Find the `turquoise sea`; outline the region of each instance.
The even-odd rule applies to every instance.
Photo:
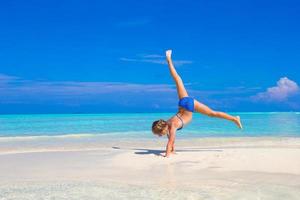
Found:
[[[154,120],[161,119],[167,119],[173,115],[173,113],[124,113],[120,114],[58,114],[24,115],[0,115],[0,139],[8,138],[11,139],[23,137],[39,138],[40,136],[55,137],[79,137],[94,136],[106,138],[151,138],[155,137],[151,132],[151,125]],[[244,129],[240,130],[231,122],[221,119],[208,117],[200,114],[194,114],[193,121],[177,133],[177,138],[212,137],[248,137],[267,136],[300,137],[300,112],[243,112],[241,113],[229,113],[241,117]]]

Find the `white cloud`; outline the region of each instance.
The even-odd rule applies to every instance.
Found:
[[[284,77],[277,81],[277,86],[271,87],[269,88],[264,92],[259,93],[252,97],[253,100],[258,101],[264,101],[268,102],[273,101],[278,102],[287,100],[290,97],[298,93],[299,93],[300,89],[297,83],[296,82],[291,80],[286,77]]]
[[[173,61],[174,64],[178,66],[184,65],[187,64],[192,64],[193,62],[194,61],[186,60],[177,60]]]
[[[139,62],[139,60],[131,58],[129,58],[121,57],[120,59],[121,61],[132,62]]]
[[[149,54],[147,55],[142,55],[142,57],[147,58],[166,58],[162,55],[158,54]]]
[[[130,62],[141,62],[148,63],[159,64],[163,65],[167,64],[165,57],[161,55],[153,54],[149,54],[147,55],[140,55],[136,57],[138,58],[128,58],[124,57],[120,58],[121,61]],[[179,66],[181,66],[187,64],[192,64],[193,62],[189,60],[173,60],[174,65]]]
[[[0,82],[7,82],[18,79],[18,77],[6,75],[7,74],[0,74]]]
[[[154,93],[166,93],[168,94],[177,92],[173,85],[163,84],[141,84],[135,83],[113,82],[95,82],[73,81],[51,81],[29,80],[24,79],[8,75],[0,74],[0,103],[7,102],[21,102],[25,99],[74,99],[79,97],[82,98],[101,98],[106,95],[118,95],[131,96],[137,93],[146,93],[150,95]]]

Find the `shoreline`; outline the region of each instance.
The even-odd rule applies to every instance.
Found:
[[[77,137],[72,135],[71,137],[42,136],[37,138],[32,139],[31,136],[27,137],[20,137],[17,139],[0,140],[0,155],[10,154],[27,153],[50,152],[86,151],[99,150],[116,146],[121,146],[128,147],[133,146],[137,147],[141,146],[159,148],[165,148],[167,141],[167,137],[160,138],[156,137],[150,138],[106,138],[102,136],[99,137],[94,135],[90,137],[89,135],[82,137],[81,136]],[[263,147],[284,147],[287,142],[290,147],[295,147],[300,148],[300,137],[274,137],[272,136],[268,137],[264,136],[258,137],[248,137],[215,137],[181,138],[176,138],[175,146],[183,147],[187,147],[191,146],[196,147],[212,147],[216,146],[221,147],[225,147],[229,145],[232,147],[241,145],[245,147],[256,147],[259,145]]]
[[[112,145],[134,145],[161,146],[161,145],[165,146],[167,141],[167,137],[161,137],[161,138],[153,136],[153,138],[139,138],[135,137],[129,138],[118,138],[93,135],[92,136],[83,134],[85,136],[78,136],[73,134],[69,137],[61,136],[33,136],[33,138],[30,136],[19,137],[15,139],[14,138],[2,139],[2,141],[0,137],[0,154],[5,154],[7,149],[5,148],[14,149],[18,154],[18,150],[27,150],[29,149],[38,151],[41,150],[45,151],[46,150],[53,151],[56,147],[58,151],[62,150],[66,151],[69,149],[72,151],[79,150],[87,150],[101,148],[106,148]],[[290,146],[293,142],[296,146],[300,144],[300,137],[285,137],[264,136],[256,137],[258,136],[248,137],[250,136],[240,137],[215,137],[204,137],[186,138],[180,137],[176,139],[175,145],[186,146],[191,146],[189,145],[197,146],[222,145],[227,143],[237,144],[241,143],[245,145],[249,145],[253,143],[264,145],[268,145],[278,144],[288,142]]]

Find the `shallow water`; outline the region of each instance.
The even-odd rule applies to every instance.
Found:
[[[237,183],[230,183],[227,187],[215,185],[213,186],[210,185],[186,188],[186,187],[151,186],[129,185],[130,184],[125,185],[113,183],[85,182],[72,182],[63,182],[33,183],[29,182],[20,183],[16,185],[0,185],[0,199],[12,199],[33,200],[42,199],[46,200],[55,199],[65,199],[80,200],[85,199],[122,200],[147,199],[151,200],[158,199],[167,199],[180,200],[184,199],[191,200],[201,199],[206,200],[213,200],[220,199],[225,200],[229,199],[242,200],[251,200],[255,199],[274,200],[288,199],[291,200],[297,200],[300,194],[299,189],[280,185],[274,185],[262,184],[252,185]]]
[[[153,121],[161,118],[166,119],[172,117],[173,113],[124,113],[122,114],[63,114],[55,115],[51,114],[47,115],[0,115],[0,140],[12,137],[16,139],[19,137],[30,137],[34,139],[38,136],[74,137],[101,136],[105,138],[132,138],[136,137],[149,138],[153,138],[151,131],[151,125]],[[199,114],[194,114],[193,121],[182,130],[178,131],[177,138],[208,137],[232,137],[283,136],[300,137],[300,113],[296,112],[279,113],[261,112],[245,112],[243,113],[229,113],[233,115],[240,115],[244,129],[240,130],[231,122],[222,119],[212,118]]]

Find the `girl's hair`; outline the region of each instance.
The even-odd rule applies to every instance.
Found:
[[[153,133],[161,136],[166,134],[167,132],[162,131],[165,130],[165,129],[168,125],[166,121],[161,119],[160,120],[154,121],[152,125],[152,131]]]

